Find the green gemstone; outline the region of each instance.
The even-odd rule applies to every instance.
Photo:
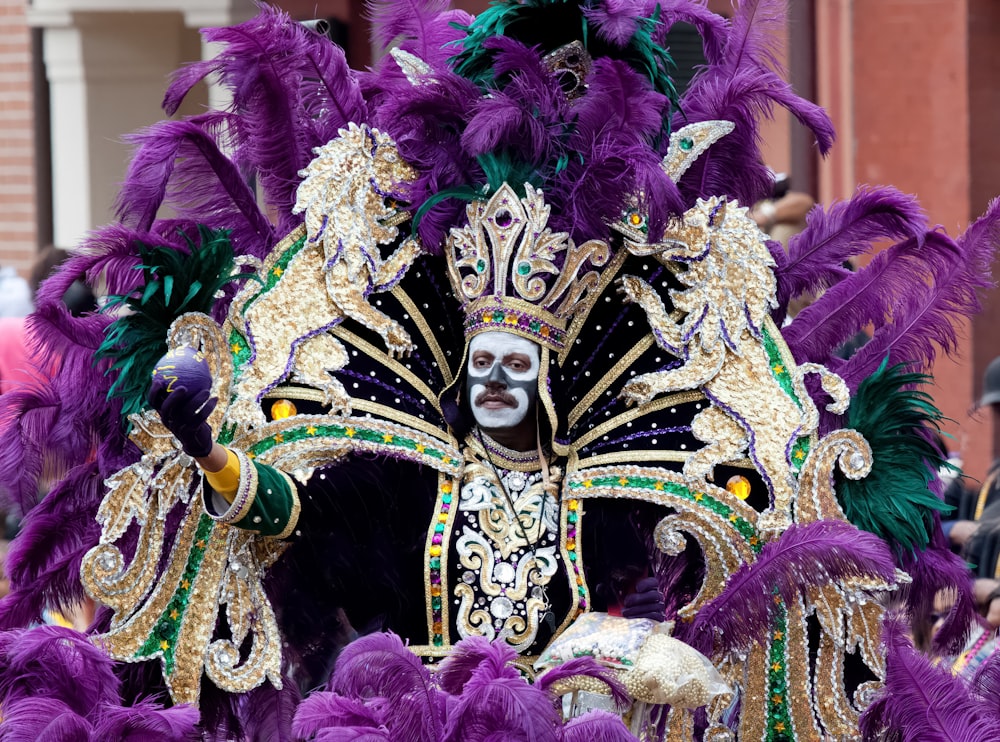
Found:
[[[578,515],[574,512],[570,512],[567,517],[568,522],[571,523],[576,523],[578,519]]]
[[[433,636],[432,643],[436,646],[443,646],[443,636],[440,634],[436,634]]]
[[[433,597],[431,601],[432,607],[432,608],[436,609],[440,609],[441,605],[441,598],[439,597]]]
[[[688,137],[685,137],[680,140],[679,145],[682,150],[686,152],[691,150],[694,145],[694,140]]]
[[[532,332],[536,333],[540,332],[541,327],[541,323],[538,321],[532,321],[529,323],[529,327]]]
[[[444,529],[444,525],[439,523],[435,525],[434,531],[437,533],[442,533]]]
[[[487,265],[485,259],[479,259],[476,264],[476,272],[482,274],[485,270]]]
[[[429,562],[429,566],[433,569],[440,569],[440,557],[432,557]]]
[[[442,497],[442,502],[446,504],[450,504],[452,501],[452,495],[446,495]]]
[[[525,261],[521,261],[517,267],[517,271],[519,275],[524,276],[528,274],[531,269],[531,264]]]
[[[577,559],[577,555],[575,551],[570,551],[568,555],[570,560],[571,561],[575,562]]]

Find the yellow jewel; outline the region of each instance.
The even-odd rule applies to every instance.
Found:
[[[297,410],[296,406],[290,400],[284,399],[279,399],[274,402],[271,407],[271,416],[273,420],[279,420],[288,418],[296,414]]]
[[[283,434],[279,433],[274,436],[274,441],[277,443],[283,443],[284,439],[284,438]]]
[[[392,443],[393,441],[393,436],[390,434],[384,434],[383,437],[383,442],[386,443]]]
[[[232,343],[230,347],[233,354],[239,353],[241,349],[240,345],[236,343]]]
[[[162,640],[164,641],[161,641],[160,646],[161,650],[165,651],[169,649],[169,644],[166,640]]]
[[[694,499],[699,502],[703,500],[704,498],[704,494],[700,492],[696,492],[695,494],[694,492]]]
[[[656,481],[654,485],[655,490],[659,491],[663,491],[664,490],[664,486],[663,482],[659,481]]]
[[[356,429],[350,427],[346,429],[345,433],[347,437],[352,438],[356,433]]]
[[[621,477],[618,481],[620,485],[625,486],[628,484],[629,480],[625,477]]]
[[[426,449],[424,445],[418,443],[415,448],[415,450],[419,453],[424,453]]]
[[[306,431],[309,436],[314,435],[317,431],[317,427],[311,425],[307,427]]]
[[[775,374],[780,374],[784,373],[785,370],[782,364],[776,364],[772,369]]]
[[[279,267],[275,267],[272,272],[274,276],[279,277],[283,274],[283,269]]]
[[[731,494],[741,500],[746,500],[751,492],[751,485],[749,481],[745,476],[737,475],[730,478],[726,484],[726,490]]]

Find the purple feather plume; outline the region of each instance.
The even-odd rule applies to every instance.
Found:
[[[448,705],[448,717],[442,742],[486,742],[490,740],[515,739],[533,740],[537,742],[557,742],[561,719],[549,694],[528,684],[510,663],[512,652],[510,648],[500,643],[492,643],[490,652],[471,674],[460,695]]]
[[[320,691],[310,695],[297,707],[292,725],[292,733],[301,738],[312,739],[323,731],[338,728],[369,729],[373,731],[384,729],[378,709],[361,701],[340,696],[335,693]]]
[[[702,40],[703,52],[708,63],[715,64],[722,60],[725,46],[729,36],[729,25],[723,17],[709,10],[705,5],[684,0],[647,0],[647,9],[644,15],[650,16],[658,5],[661,15],[661,28],[654,33],[654,38],[661,42],[669,29],[677,23],[686,23],[694,26]]]
[[[618,47],[625,47],[639,27],[639,18],[644,12],[646,3],[641,0],[605,0],[603,2],[584,9],[583,13],[592,26],[597,37]]]
[[[886,238],[902,240],[912,237],[919,239],[927,228],[926,218],[915,198],[890,187],[872,188],[861,186],[850,200],[831,205],[826,211],[819,205],[806,216],[806,228],[789,240],[788,259],[778,274],[778,306],[784,306],[790,299],[810,291],[827,288],[844,279],[850,272],[843,265],[848,259],[868,251],[874,241]]]
[[[784,108],[814,134],[821,153],[827,153],[833,141],[833,123],[820,107],[797,96],[781,75],[774,48],[774,30],[784,23],[785,3],[781,0],[750,0],[739,3],[733,19],[721,60],[697,76],[681,101],[680,110],[673,121],[676,128],[694,122],[716,119],[728,120],[735,124],[734,131],[718,142],[696,162],[681,180],[681,189],[689,202],[714,195],[727,195],[745,205],[750,205],[766,195],[771,187],[771,176],[761,158],[759,120],[763,117],[770,117],[775,104]]]
[[[989,269],[1000,229],[1000,204],[995,200],[985,215],[975,222],[957,243],[938,231],[927,233],[923,240],[912,237],[877,254],[865,268],[845,278],[799,314],[782,332],[798,362],[811,361],[828,364],[843,377],[853,391],[888,357],[890,364],[907,363],[924,369],[933,362],[939,347],[950,353],[956,346],[957,337],[954,319],[977,312],[980,306],[977,291],[991,285]],[[869,324],[876,326],[872,339],[847,361],[838,363],[831,358],[833,350]]]
[[[361,94],[355,73],[348,68],[343,51],[329,40],[290,20],[286,13],[264,5],[256,18],[237,26],[204,30],[205,41],[225,45],[225,51],[211,61],[195,63],[176,76],[165,97],[164,108],[173,113],[194,83],[215,72],[232,93],[231,113],[227,120],[237,166],[258,179],[267,204],[280,216],[276,232],[284,235],[297,223],[292,211],[300,171],[313,158],[313,149],[332,139],[349,122],[361,123],[367,120],[367,106]]]
[[[283,681],[283,688],[277,689],[268,682],[239,697],[240,711],[238,715],[241,721],[244,736],[249,739],[270,740],[274,742],[291,742],[300,736],[292,730],[294,716],[302,698],[295,684],[287,676]]]
[[[11,583],[11,591],[0,603],[0,628],[16,628],[41,620],[44,609],[71,606],[85,597],[79,577],[80,564],[87,551],[99,542],[100,529],[94,517],[103,493],[103,477],[97,475],[97,463],[83,463],[72,470],[24,519],[21,532],[10,547],[6,567]]]
[[[368,3],[368,8],[372,31],[372,39],[381,49],[387,49],[395,41],[405,49],[429,63],[436,61],[433,57],[442,55],[441,47],[449,41],[461,37],[461,33],[442,20],[462,22],[465,18],[441,18],[449,10],[450,0],[373,0]],[[440,38],[442,31],[446,34],[444,38]],[[453,52],[445,52],[450,56]],[[444,30],[450,28],[450,33]]]
[[[950,550],[949,544],[940,527],[940,513],[935,513],[935,525],[928,548],[922,551],[904,552],[900,566],[910,575],[912,582],[902,588],[901,594],[910,616],[929,616],[933,610],[935,596],[944,589],[954,593],[955,599],[933,641],[935,650],[943,654],[956,654],[964,648],[970,632],[978,620],[977,608],[972,589],[972,578],[964,561]]]
[[[4,703],[4,712],[2,738],[5,742],[89,742],[97,737],[93,736],[93,725],[82,715],[71,709],[66,703],[54,698],[40,697],[38,698],[22,698],[8,705]]]
[[[0,665],[5,670],[0,675],[0,701],[6,718],[9,705],[21,699],[43,697],[59,699],[75,713],[85,717],[99,706],[119,703],[119,683],[112,670],[113,661],[79,632],[59,627],[41,626],[36,628],[0,633]]]
[[[887,546],[881,539],[842,521],[820,521],[805,525],[792,525],[776,540],[765,545],[755,562],[743,565],[730,579],[720,595],[700,609],[693,622],[683,628],[682,639],[707,656],[746,648],[765,637],[780,606],[773,598],[778,594],[784,603],[793,603],[811,586],[835,583],[849,576],[873,577],[888,582],[895,582],[895,565]]]
[[[123,224],[141,230],[149,230],[162,203],[168,203],[180,219],[192,218],[208,227],[231,229],[231,240],[237,254],[252,254],[262,258],[275,241],[274,229],[257,204],[256,196],[237,165],[222,153],[212,131],[222,124],[217,115],[207,115],[183,121],[164,121],[128,138],[137,147],[118,198],[117,210]]]
[[[128,707],[117,706],[100,709],[100,721],[95,724],[93,739],[120,742],[142,742],[153,739],[165,742],[180,742],[202,739],[202,734],[198,727],[199,715],[197,708],[185,705],[166,709],[150,702],[144,702]],[[280,740],[283,738],[260,736],[252,739]]]
[[[994,651],[978,668],[972,680],[971,686],[973,691],[990,704],[993,713],[1000,715],[1000,653]]]
[[[563,728],[560,738],[560,742],[639,742],[637,738],[628,731],[620,717],[607,711],[597,710],[592,710],[567,722]]]
[[[1000,717],[982,701],[974,696],[963,682],[945,669],[931,665],[928,659],[915,650],[907,637],[904,622],[889,617],[886,622],[884,640],[887,651],[887,668],[884,688],[879,697],[861,716],[861,728],[864,740],[898,739],[902,742],[974,742],[1000,738]]]
[[[431,676],[418,657],[408,650],[397,635],[389,633],[379,633],[361,637],[347,646],[338,659],[330,684],[331,689],[338,694],[355,699],[386,699],[384,724],[402,738],[430,742],[439,738],[442,724],[443,700],[431,680]]]

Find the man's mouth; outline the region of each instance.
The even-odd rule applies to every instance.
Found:
[[[482,391],[476,398],[475,403],[476,407],[482,407],[488,409],[497,409],[517,407],[517,400],[510,394],[503,392]]]

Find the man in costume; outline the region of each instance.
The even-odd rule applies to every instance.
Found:
[[[231,109],[162,124],[142,134],[120,201],[121,223],[100,232],[51,284],[50,294],[82,273],[102,277],[129,314],[71,319],[42,303],[37,320],[63,348],[64,368],[47,395],[14,400],[26,410],[53,404],[59,432],[48,444],[70,464],[66,478],[40,503],[30,502],[32,418],[24,418],[4,462],[29,517],[11,559],[12,594],[0,608],[0,624],[10,629],[84,589],[105,606],[94,629],[130,694],[167,686],[163,699],[199,705],[208,732],[259,733],[260,708],[295,708],[299,691],[332,680],[298,707],[296,736],[345,726],[396,739],[477,739],[491,728],[511,739],[572,739],[548,695],[506,714],[497,694],[561,693],[571,676],[598,676],[614,700],[635,700],[633,731],[647,739],[852,739],[866,726],[895,731],[903,724],[882,688],[895,682],[880,645],[885,597],[898,592],[910,612],[926,610],[941,586],[960,584],[959,598],[937,641],[961,643],[971,607],[963,564],[946,549],[933,482],[940,456],[930,437],[940,417],[918,385],[937,348],[954,342],[950,314],[975,311],[1000,212],[995,206],[957,241],[930,229],[914,201],[890,188],[861,188],[853,199],[816,212],[785,251],[769,244],[747,211],[771,185],[757,146],[757,116],[776,104],[788,107],[829,148],[833,132],[823,111],[796,97],[771,67],[756,3],[740,3],[730,24],[695,2],[498,2],[476,19],[429,2],[378,4],[376,39],[399,43],[372,72],[349,71],[340,50],[271,9],[241,27],[208,31],[221,56],[179,72],[164,101],[172,113],[191,86],[212,72],[235,92]],[[698,27],[710,62],[680,101],[672,90],[664,33],[679,20]],[[699,651],[725,682],[685,698],[665,690]],[[516,672],[569,636],[591,662],[570,655],[528,687]],[[886,237],[897,242],[855,274],[842,264]],[[844,340],[873,324],[873,339],[848,360],[833,355]],[[579,636],[579,628],[620,602],[627,617]],[[822,288],[822,298],[784,324],[788,300]],[[6,723],[29,724],[15,693],[0,694]],[[39,687],[6,652],[2,673],[20,671],[18,689]],[[646,632],[637,653],[617,650],[639,625]],[[629,616],[672,619],[674,636]],[[120,416],[104,414],[108,394]],[[169,201],[174,218],[156,216]]]

